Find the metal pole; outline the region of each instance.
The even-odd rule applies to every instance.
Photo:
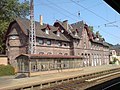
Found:
[[[35,28],[34,15],[34,5],[33,0],[31,0],[30,3],[30,24],[29,37],[29,47],[28,45],[29,49],[28,53],[31,54],[35,54],[36,52],[36,37]]]

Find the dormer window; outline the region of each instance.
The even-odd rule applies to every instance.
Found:
[[[50,27],[47,23],[47,25],[45,29],[45,33],[48,34],[50,33]]]
[[[49,34],[49,30],[47,28],[45,31],[46,34]]]
[[[60,31],[58,29],[57,34],[57,36],[60,36]]]
[[[61,30],[61,33],[65,32],[63,31],[65,30]]]
[[[97,41],[99,41],[99,38],[94,39]]]
[[[75,34],[75,36],[78,36],[78,29],[76,29]]]
[[[79,33],[75,32],[75,36],[78,36],[78,34]]]

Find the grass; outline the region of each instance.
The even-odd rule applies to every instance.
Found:
[[[15,72],[14,68],[10,65],[0,65],[0,76],[4,76],[13,75],[15,74]]]

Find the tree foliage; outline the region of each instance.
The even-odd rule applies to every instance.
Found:
[[[94,31],[93,26],[89,26],[89,29],[93,32]]]
[[[99,32],[98,30],[96,33],[96,35],[98,38],[102,38],[102,36]]]
[[[29,2],[27,1],[23,3],[20,3],[19,0],[0,0],[0,52],[1,54],[4,50],[3,46],[5,46],[5,43],[3,43],[3,38],[4,40],[5,33],[8,27],[8,26],[12,20],[13,20],[17,17],[24,17],[29,15]]]

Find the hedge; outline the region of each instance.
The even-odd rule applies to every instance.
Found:
[[[1,76],[14,75],[15,73],[15,72],[14,68],[10,65],[0,65],[0,76]]]

